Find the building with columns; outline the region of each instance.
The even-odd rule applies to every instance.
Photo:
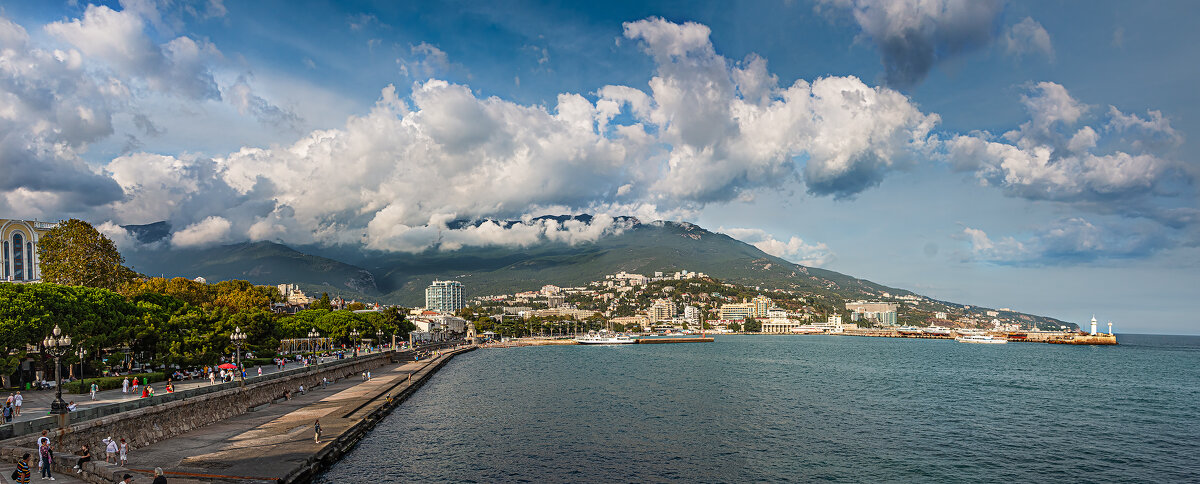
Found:
[[[38,281],[42,278],[37,250],[38,243],[42,235],[57,225],[56,223],[7,219],[0,219],[0,267],[0,280],[7,281]]]

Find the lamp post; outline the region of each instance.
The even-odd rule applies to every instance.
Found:
[[[383,334],[384,334],[382,329],[377,329],[375,332],[376,337],[377,349],[382,350],[382,348]]]
[[[237,367],[239,379],[244,386],[244,380],[241,362],[241,349],[247,338],[247,334],[241,331],[240,327],[235,327],[235,331],[230,336],[231,341],[236,347],[235,363]]]
[[[351,341],[355,344],[354,349],[354,357],[358,357],[358,342],[360,334],[357,329],[353,329],[350,333]]]
[[[310,341],[310,351],[315,352],[317,339],[320,337],[320,333],[313,327],[308,334],[308,337]],[[319,365],[320,359],[319,353],[316,358]]]
[[[52,331],[52,334],[46,337],[43,343],[45,350],[54,357],[55,361],[56,385],[56,399],[52,402],[50,413],[57,415],[64,415],[69,412],[67,405],[62,398],[62,384],[60,358],[69,352],[69,348],[71,344],[71,339],[69,335],[63,334],[57,323]]]
[[[88,391],[85,388],[85,382],[83,377],[84,369],[84,358],[88,352],[85,347],[82,346],[78,348],[77,353],[79,357],[80,363],[80,371],[79,375],[80,383],[80,393],[84,393]]]

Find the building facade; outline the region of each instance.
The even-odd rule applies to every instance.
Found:
[[[0,267],[0,279],[7,281],[39,281],[42,277],[37,248],[40,237],[58,224],[54,223],[8,219],[0,219]]]
[[[451,314],[464,307],[463,288],[462,284],[457,281],[435,281],[425,290],[426,308],[440,313]]]
[[[675,314],[675,306],[672,301],[665,299],[657,299],[649,309],[649,315],[652,321],[656,321],[669,320],[673,318]]]

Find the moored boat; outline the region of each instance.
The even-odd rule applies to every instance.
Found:
[[[639,341],[625,334],[617,333],[600,332],[602,333],[590,333],[586,335],[580,336],[575,339],[578,344],[595,345],[635,344]]]
[[[965,343],[988,344],[1006,344],[1008,340],[995,338],[990,335],[968,335],[955,338],[956,341]]]

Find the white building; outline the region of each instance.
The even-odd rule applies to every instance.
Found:
[[[688,321],[689,326],[698,326],[700,324],[701,312],[696,306],[689,305],[684,307],[684,319]]]
[[[425,290],[426,308],[431,310],[447,314],[452,314],[456,311],[464,307],[463,291],[463,287],[461,283],[457,281],[435,281]]]
[[[42,277],[37,248],[40,237],[58,224],[36,221],[30,221],[7,219],[0,219],[0,279],[7,281],[39,281]]]

